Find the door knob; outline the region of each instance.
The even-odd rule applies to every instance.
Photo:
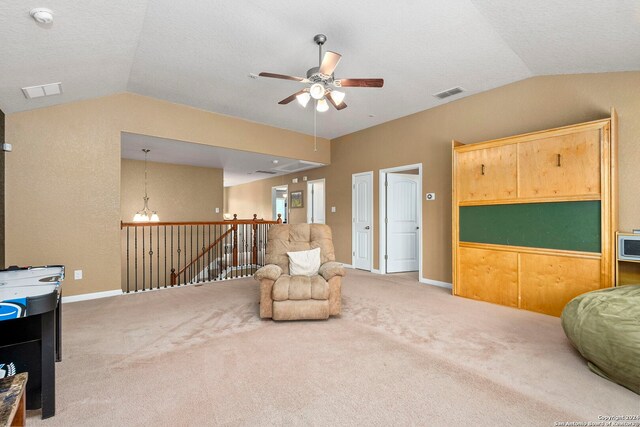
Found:
[[[365,226],[365,229],[368,230],[370,229],[370,226]]]
[[[419,229],[419,226],[417,226],[416,229]]]

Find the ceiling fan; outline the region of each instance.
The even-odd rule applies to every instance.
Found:
[[[296,81],[311,85],[299,91],[280,101],[279,104],[285,105],[296,99],[302,107],[306,107],[312,97],[316,102],[316,110],[323,113],[329,109],[327,99],[338,111],[348,107],[344,102],[345,93],[334,88],[355,87],[381,88],[385,81],[380,78],[335,79],[334,72],[342,56],[329,50],[323,56],[322,47],[328,38],[323,34],[319,34],[314,37],[314,42],[319,46],[319,66],[311,68],[306,72],[306,78],[265,72],[261,72],[258,76]]]

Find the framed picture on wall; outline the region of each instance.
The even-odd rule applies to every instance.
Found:
[[[303,203],[303,191],[296,191],[290,193],[290,208],[303,208],[304,204]]]

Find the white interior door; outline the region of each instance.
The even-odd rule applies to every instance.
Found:
[[[386,239],[387,247],[387,273],[397,272],[419,271],[419,211],[418,206],[419,200],[419,175],[388,173],[387,178],[386,216],[387,220],[387,235]]]
[[[325,224],[325,182],[323,178],[322,180],[309,181],[307,187],[308,200],[307,209],[307,223],[318,223]]]
[[[361,174],[354,174],[352,180],[352,211],[353,215],[352,222],[352,264],[354,268],[371,271],[372,267],[372,253],[373,245],[372,240],[373,232],[372,228],[373,222],[373,172]]]

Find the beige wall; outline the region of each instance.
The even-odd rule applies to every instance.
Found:
[[[120,143],[122,131],[326,163],[330,161],[329,142],[318,138],[318,152],[313,151],[313,137],[142,96],[125,93],[8,115],[6,119],[6,141],[13,144],[13,152],[6,156],[6,263],[22,265],[65,264],[69,273],[64,284],[64,295],[70,295],[119,289],[120,253]],[[85,277],[80,281],[74,281],[72,272],[82,268]]]
[[[222,220],[223,210],[223,169],[218,169],[152,162],[148,162],[148,185],[149,207],[158,212],[161,220],[166,222],[185,221],[217,221]],[[143,208],[144,182],[144,161],[122,159],[121,166],[121,201],[120,208],[122,221],[127,222],[131,221],[135,213]],[[219,208],[219,213],[215,213],[215,208]]]
[[[536,77],[472,96],[333,140],[319,140],[319,151],[314,153],[312,137],[132,94],[123,94],[8,115],[6,119],[6,138],[15,148],[6,157],[6,264],[64,263],[69,270],[84,269],[84,280],[75,282],[70,274],[64,285],[66,295],[118,289],[117,273],[120,269],[120,132],[124,131],[326,163],[332,165],[293,176],[307,175],[309,179],[326,178],[327,207],[336,206],[336,214],[327,213],[327,223],[333,227],[338,259],[348,263],[351,258],[351,173],[374,170],[375,205],[378,205],[378,169],[421,162],[423,166],[423,192],[437,192],[437,201],[423,203],[424,278],[450,282],[450,182],[451,167],[450,142],[452,138],[467,143],[608,117],[610,107],[616,106],[620,120],[620,225],[625,230],[640,226],[640,196],[636,190],[640,178],[640,72]],[[241,189],[249,198],[234,189],[227,190],[229,200],[226,211],[235,211],[243,216],[255,213],[266,218],[270,216],[270,186],[278,184],[290,184],[289,192],[306,186],[303,182],[293,186],[288,177],[279,177],[280,182],[255,184],[268,186],[268,193],[248,185]],[[291,211],[291,221],[304,221],[305,209]],[[377,247],[374,253],[377,268]]]
[[[327,168],[323,167],[292,174],[290,174],[225,188],[225,208],[227,213],[237,213],[239,218],[252,217],[254,213],[260,218],[275,220],[272,214],[272,187],[283,185],[288,185],[288,193],[295,191],[303,191],[304,207],[289,209],[289,223],[303,223],[307,221],[307,182],[302,181],[305,175],[309,181],[325,178],[327,215],[329,215],[331,204],[334,200],[330,186],[333,181],[333,177],[325,176]],[[298,183],[291,182],[293,178],[298,178]]]
[[[640,227],[640,193],[637,188],[640,176],[640,72],[535,77],[449,103],[439,107],[418,113],[335,139],[331,144],[331,165],[309,172],[310,178],[327,177],[327,207],[336,206],[336,214],[327,213],[327,223],[333,227],[337,258],[344,263],[351,263],[351,174],[374,170],[375,241],[374,252],[374,266],[378,269],[378,173],[380,169],[418,163],[423,164],[423,192],[436,192],[436,201],[423,202],[423,276],[428,279],[451,282],[451,140],[455,139],[465,143],[469,143],[609,117],[611,107],[615,107],[619,115],[620,226],[624,231]],[[259,186],[266,185],[262,183],[252,188],[251,184],[226,190],[230,197],[230,210],[234,208],[234,202],[249,193],[256,202],[251,202],[250,209],[257,210],[264,209],[257,204],[265,199]],[[291,177],[279,177],[283,184]]]

